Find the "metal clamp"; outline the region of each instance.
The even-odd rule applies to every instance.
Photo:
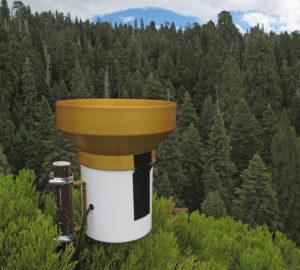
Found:
[[[70,235],[60,235],[56,240],[62,243],[69,243],[73,241],[74,241],[75,237],[76,237],[76,233],[74,233]]]
[[[53,179],[49,180],[49,184],[58,186],[62,186],[67,184],[71,184],[74,180],[74,175],[72,174],[71,176],[67,177],[54,177]]]

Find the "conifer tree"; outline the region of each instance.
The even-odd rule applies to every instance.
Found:
[[[205,100],[203,105],[200,120],[200,133],[201,137],[205,143],[206,143],[209,137],[211,130],[212,127],[214,123],[216,115],[216,106],[213,101],[211,96],[209,95],[208,95]]]
[[[300,210],[299,194],[300,190],[300,146],[294,129],[290,124],[286,111],[284,110],[278,123],[275,135],[272,140],[271,149],[271,158],[273,170],[272,169],[274,185],[277,194],[280,212],[281,213],[280,220],[283,226],[283,230],[291,237],[299,242]]]
[[[7,158],[3,151],[3,149],[1,145],[0,146],[0,174],[2,173],[7,174],[11,172],[11,170],[7,161]]]
[[[157,188],[157,192],[158,196],[166,196],[168,199],[173,193],[173,189],[168,177],[168,175],[166,171],[164,171],[163,170],[161,178],[160,176],[158,181],[157,179],[155,183],[154,183]]]
[[[234,106],[239,103],[244,94],[242,74],[238,65],[235,59],[229,54],[225,60],[221,70],[222,74],[220,80],[218,97],[220,109],[224,114],[224,120],[227,127],[229,127],[234,113]]]
[[[185,189],[185,193],[184,200],[190,211],[192,211],[199,208],[201,202],[203,197],[203,183],[201,177],[202,170],[203,164],[203,156],[202,158],[204,148],[200,138],[199,133],[193,123],[190,124],[182,133],[180,145],[180,149],[183,155],[182,164],[183,172],[185,176],[189,179],[190,183],[190,187]]]
[[[195,109],[190,96],[188,92],[186,91],[184,95],[183,101],[178,110],[178,116],[177,125],[179,132],[180,133],[182,133],[192,122],[196,128],[197,127],[199,126],[199,118],[195,111]]]
[[[236,60],[236,61],[240,62],[240,36],[239,31],[232,21],[232,17],[230,13],[227,11],[223,11],[218,14],[218,20],[217,27],[218,33],[223,39],[226,43],[229,49],[231,54]]]
[[[269,103],[265,111],[263,112],[262,125],[263,132],[262,137],[262,147],[261,156],[263,159],[268,168],[271,164],[271,145],[272,139],[275,134],[276,130],[276,124],[278,120],[277,117],[270,104]]]
[[[204,169],[203,176],[205,197],[210,191],[218,190],[220,195],[225,203],[227,211],[230,213],[231,202],[233,197],[233,192],[234,182],[233,175],[235,174],[236,170],[234,163],[231,161],[230,156],[231,151],[230,140],[225,127],[222,115],[219,110],[216,115],[215,123],[212,127],[210,135],[206,149],[204,153]],[[212,174],[214,179],[216,174],[218,177],[218,183],[215,184],[215,187],[211,187]]]
[[[253,155],[261,150],[260,135],[261,137],[261,128],[258,122],[255,117],[250,111],[247,103],[244,99],[240,99],[242,100],[235,106],[234,113],[230,129],[230,135],[232,148],[232,152],[231,154],[233,162],[235,163],[239,172],[246,168],[249,161],[253,156]]]
[[[239,219],[253,227],[257,225],[267,224],[274,233],[279,227],[279,214],[278,203],[275,192],[272,186],[272,180],[271,173],[269,173],[263,161],[259,155],[255,154],[249,164],[248,168],[242,172],[241,177],[243,182],[241,188],[236,189],[237,199],[234,201],[233,214],[237,219]]]
[[[219,191],[210,191],[207,195],[204,201],[202,202],[201,207],[201,212],[207,216],[207,217],[211,216],[217,219],[224,217],[227,215],[226,208],[224,203],[218,192]]]
[[[184,174],[182,166],[183,154],[180,150],[179,145],[179,134],[176,128],[163,142],[159,144],[157,151],[157,157],[156,168],[157,166],[159,176],[162,176],[164,172],[166,172],[173,189],[174,193],[174,197],[178,198],[182,200],[184,196],[183,194],[185,188],[190,186],[190,180]],[[159,178],[157,181],[160,182]]]
[[[166,93],[161,83],[157,77],[151,71],[147,77],[145,81],[145,83],[143,87],[142,97],[144,98],[153,99],[166,99]]]
[[[33,117],[34,112],[36,103],[37,103],[37,99],[38,95],[35,81],[31,63],[27,57],[23,67],[22,80],[22,90],[23,106],[24,110],[23,113],[24,117],[26,114],[25,121],[28,125],[28,126],[31,125],[31,120]]]
[[[223,39],[217,34],[213,39],[210,44],[208,53],[206,57],[204,58],[204,62],[198,78],[198,81],[201,85],[198,91],[201,91],[200,96],[202,96],[202,101],[209,93],[215,100],[216,96],[216,88],[220,83],[221,74],[221,70],[225,60],[229,54],[229,50],[227,45]]]
[[[186,90],[182,84],[181,84],[177,91],[176,98],[177,103],[180,104],[183,102],[184,96],[186,92]]]
[[[246,45],[244,57],[245,81],[246,99],[252,112],[253,112],[258,119],[261,119],[264,110],[269,102],[276,113],[280,112],[282,104],[282,94],[279,82],[279,77],[274,67],[276,66],[272,45],[270,41],[268,41],[263,31],[258,26],[251,29],[248,41]]]

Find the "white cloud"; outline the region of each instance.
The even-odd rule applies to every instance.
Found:
[[[24,4],[29,4],[33,11],[57,10],[65,13],[70,12],[73,17],[77,16],[83,18],[81,19],[91,18],[95,15],[102,15],[113,12],[130,8],[159,7],[169,9],[180,14],[198,17],[201,24],[210,20],[216,20],[218,13],[223,10],[230,10],[264,14],[261,22],[265,22],[265,30],[269,27],[266,23],[270,23],[270,18],[276,16],[281,24],[285,24],[284,28],[290,31],[299,30],[300,28],[300,15],[299,17],[300,4],[300,0],[246,0],[242,1],[238,0],[188,0],[184,1],[180,0],[109,0],[84,0],[86,1],[78,0],[23,0]],[[11,7],[13,0],[8,0]]]
[[[269,33],[272,29],[273,31],[275,30],[271,25],[271,23],[278,23],[277,19],[275,17],[267,15],[257,12],[251,12],[243,15],[242,20],[247,22],[251,27],[256,26],[258,23],[261,27],[263,26],[265,31]]]
[[[239,24],[235,24],[235,25],[238,29],[240,32],[240,33],[245,34],[246,32]]]
[[[123,20],[124,23],[128,23],[136,19],[135,18],[134,16],[123,17],[121,16],[119,17],[122,21]]]

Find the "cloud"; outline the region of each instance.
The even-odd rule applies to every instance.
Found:
[[[242,11],[246,13],[252,13],[246,19],[252,22],[255,19],[260,19],[260,23],[264,22],[265,30],[273,28],[270,19],[276,18],[279,23],[284,26],[280,29],[285,29],[289,31],[300,30],[300,15],[299,17],[300,4],[300,0],[246,0],[242,1],[234,0],[189,0],[185,1],[179,0],[130,0],[126,1],[122,0],[87,0],[83,1],[79,0],[23,0],[24,5],[30,5],[33,11],[40,11],[57,10],[65,13],[70,12],[73,17],[77,16],[83,19],[91,18],[95,15],[102,15],[131,8],[158,7],[168,9],[180,14],[199,18],[199,23],[205,23],[209,20],[216,20],[219,12],[223,10],[234,11]],[[12,6],[13,0],[8,0],[9,5]],[[256,17],[252,14],[263,14]]]
[[[128,23],[134,20],[135,20],[136,17],[132,16],[124,17],[120,16],[119,19],[121,19],[124,23]]]
[[[275,29],[270,25],[273,24],[278,23],[277,19],[275,17],[263,14],[264,13],[255,12],[251,12],[243,15],[242,20],[247,22],[251,27],[255,26],[258,24],[262,27],[263,25],[265,32],[275,31]]]
[[[238,29],[240,32],[240,33],[245,34],[246,32],[239,24],[235,24],[235,25]]]

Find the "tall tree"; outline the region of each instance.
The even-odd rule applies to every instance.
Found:
[[[202,213],[203,213],[207,216],[211,216],[217,219],[224,217],[227,215],[225,204],[220,196],[218,191],[210,191],[207,195],[205,199],[202,203],[201,206]]]
[[[200,134],[204,142],[206,143],[209,137],[211,130],[212,127],[215,121],[216,113],[216,105],[215,105],[211,96],[212,95],[208,95],[206,98],[202,107],[202,110],[200,118]]]
[[[248,41],[245,48],[244,61],[246,98],[251,110],[255,114],[258,119],[261,119],[264,110],[269,102],[275,111],[276,112],[280,112],[282,101],[282,94],[279,83],[279,77],[275,69],[276,65],[274,55],[274,50],[271,43],[267,39],[264,32],[258,26],[251,29]]]
[[[247,167],[248,163],[255,153],[260,152],[261,144],[261,129],[260,125],[253,114],[251,112],[246,101],[242,98],[239,103],[235,106],[234,113],[232,121],[230,128],[230,135],[232,148],[232,152],[231,154],[233,162],[236,164],[237,168],[240,172]]]
[[[279,227],[279,211],[277,203],[276,193],[272,186],[272,180],[271,173],[269,173],[263,161],[259,155],[255,154],[249,164],[248,168],[243,171],[241,175],[243,182],[241,188],[236,190],[237,198],[234,202],[233,212],[233,216],[248,224],[249,226],[254,227],[257,225],[267,224],[274,233]]]
[[[188,178],[190,182],[190,186],[185,190],[184,198],[183,198],[190,211],[198,209],[203,198],[203,183],[201,177],[202,170],[203,164],[203,156],[202,158],[204,148],[198,131],[192,122],[190,124],[182,133],[180,145],[180,149],[183,155],[182,163],[181,163],[183,170],[184,175]]]
[[[225,127],[222,115],[219,110],[216,115],[215,123],[212,127],[210,135],[206,149],[203,155],[204,157],[204,169],[203,176],[205,197],[210,191],[218,190],[220,195],[225,203],[227,211],[230,213],[231,203],[233,196],[233,192],[234,182],[233,175],[235,174],[236,170],[234,163],[231,161],[230,156],[231,151],[230,140]],[[213,181],[219,181],[214,185],[212,185],[211,179],[216,179]],[[218,178],[215,178],[217,174]]]
[[[276,126],[278,119],[277,115],[275,113],[272,108],[270,104],[269,103],[266,109],[263,113],[262,124],[262,139],[261,137],[262,143],[262,147],[261,156],[268,168],[271,164],[271,145],[272,139],[275,134],[276,130]]]
[[[195,109],[190,96],[188,92],[186,91],[184,95],[183,102],[179,107],[178,112],[177,128],[181,134],[192,122],[196,128],[197,127],[199,126],[199,118],[195,111]]]
[[[276,132],[272,140],[271,149],[271,157],[273,168],[273,176],[275,191],[276,189],[279,204],[280,214],[281,212],[280,220],[283,226],[283,230],[291,237],[299,242],[300,210],[299,194],[300,190],[300,148],[294,128],[290,124],[290,122],[287,116],[286,110],[284,110],[278,123]]]
[[[221,110],[224,114],[224,119],[226,126],[230,126],[234,111],[234,106],[239,103],[244,94],[243,81],[242,74],[238,65],[235,59],[230,55],[226,58],[222,68],[222,73],[218,90],[219,90],[218,96],[219,104]]]
[[[224,40],[226,42],[232,56],[240,63],[240,58],[241,54],[240,49],[241,37],[237,28],[233,23],[231,14],[227,11],[222,11],[222,12],[218,14],[218,20],[217,27],[218,33]]]

